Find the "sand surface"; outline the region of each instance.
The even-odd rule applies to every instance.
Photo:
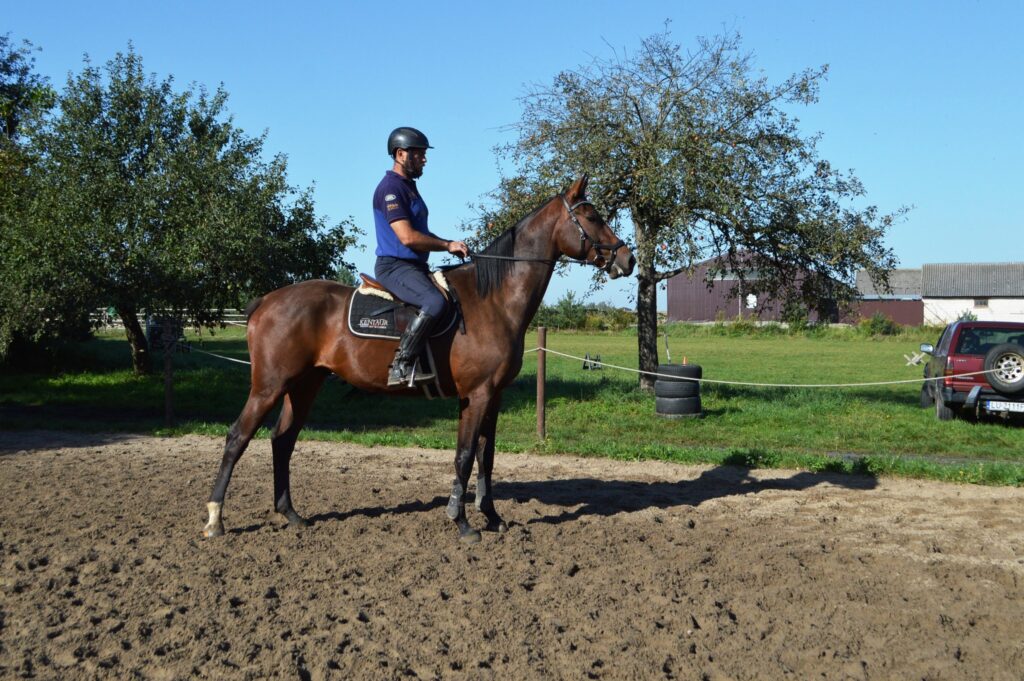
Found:
[[[495,467],[497,509],[512,526],[507,534],[485,534],[480,544],[464,545],[443,512],[452,476],[452,452],[300,441],[292,464],[296,509],[314,522],[304,530],[289,529],[273,513],[269,442],[255,441],[237,466],[224,510],[227,536],[204,540],[205,504],[220,459],[221,441],[197,436],[170,439],[52,432],[0,432],[0,678],[297,679],[1024,679],[1024,490],[774,470],[756,471],[548,456],[498,454]]]

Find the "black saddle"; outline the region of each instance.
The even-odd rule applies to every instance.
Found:
[[[361,274],[362,284],[352,295],[347,317],[349,329],[354,335],[370,338],[391,339],[399,339],[418,312],[418,307],[402,300],[383,286],[380,282],[365,274]],[[446,297],[449,303],[442,318],[436,322],[431,337],[438,337],[448,332],[461,317],[457,300],[451,291],[438,287]]]

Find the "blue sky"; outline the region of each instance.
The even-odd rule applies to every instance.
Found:
[[[886,239],[906,268],[934,262],[1000,262],[1024,260],[1024,221],[1019,201],[1024,138],[1021,129],[1024,52],[1018,45],[1024,1],[841,2],[675,2],[619,1],[486,3],[214,2],[5,2],[0,30],[43,48],[36,56],[36,69],[61,89],[69,72],[80,72],[84,53],[99,65],[132,42],[149,70],[183,84],[225,85],[235,123],[253,135],[268,131],[266,150],[288,155],[290,182],[303,187],[315,182],[318,210],[333,219],[351,217],[366,230],[366,249],[352,255],[362,271],[373,272],[370,196],[390,162],[385,149],[388,131],[402,124],[425,130],[434,146],[420,188],[430,207],[432,231],[450,238],[466,237],[455,227],[475,214],[469,207],[496,186],[499,175],[493,147],[511,136],[505,127],[520,119],[519,98],[529,83],[549,83],[556,73],[635,46],[670,20],[674,39],[686,46],[697,36],[739,31],[759,70],[776,83],[802,68],[831,65],[819,103],[798,111],[805,132],[823,132],[820,152],[837,167],[854,170],[868,188],[868,202],[887,212],[908,204],[915,208]],[[589,299],[629,306],[635,280],[608,284]],[[569,290],[586,291],[587,279],[580,273],[553,280],[545,302],[554,303]]]

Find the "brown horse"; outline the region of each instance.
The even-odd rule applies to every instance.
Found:
[[[447,271],[447,281],[457,295],[465,330],[454,329],[429,341],[442,392],[459,397],[459,422],[454,481],[447,511],[465,540],[478,541],[481,535],[468,524],[464,502],[475,458],[478,465],[475,504],[486,518],[486,530],[503,532],[508,528],[495,510],[491,490],[495,430],[502,392],[521,370],[526,330],[543,298],[557,261],[562,255],[599,266],[612,278],[631,275],[636,259],[585,197],[586,176],[574,182],[565,194],[553,197],[474,257],[474,262]],[[251,360],[251,388],[247,402],[228,434],[222,461],[208,505],[209,519],[203,533],[209,537],[223,534],[222,505],[233,468],[261,423],[280,399],[284,402],[272,436],[275,510],[296,526],[308,524],[294,509],[290,495],[289,466],[295,443],[324,379],[333,372],[358,389],[385,392],[388,367],[396,351],[396,341],[368,339],[351,334],[345,320],[353,289],[333,281],[319,280],[289,285],[250,303],[247,337]],[[416,394],[409,389],[387,391],[393,394]]]

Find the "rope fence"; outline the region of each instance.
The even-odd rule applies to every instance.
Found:
[[[198,349],[187,343],[182,344],[179,340],[178,344],[179,348],[183,349],[188,352],[196,352],[214,357],[228,361],[247,365],[251,365],[251,361],[242,360],[221,355]]]
[[[963,378],[991,373],[996,370],[984,370],[959,374],[896,380],[848,383],[771,383],[683,377],[627,367],[565,353],[546,347],[539,346],[524,351],[524,355],[540,351],[573,360],[588,362],[592,365],[660,378],[666,378],[675,381],[688,381],[711,384],[774,388],[841,388],[872,387],[938,381],[950,378]],[[199,349],[188,343],[179,342],[177,347],[188,352],[196,352],[231,362],[247,365],[251,365],[250,361],[225,356]]]
[[[861,387],[920,383],[924,381],[937,381],[952,378],[959,378],[990,373],[995,370],[985,370],[953,375],[947,375],[925,378],[904,379],[900,380],[850,383],[825,383],[815,384],[769,383],[721,380],[702,378],[689,378],[631,368],[607,363],[556,351],[549,348],[539,346],[524,352],[524,354],[541,351],[570,359],[581,361],[586,361],[593,365],[601,366],[644,375],[666,378],[676,381],[689,381],[713,384],[779,388],[836,388]]]
[[[700,383],[765,388],[815,388],[836,389],[908,384],[915,384],[931,381],[940,381],[951,378],[963,378],[991,373],[995,370],[967,372],[959,374],[884,381],[873,381],[846,383],[775,383],[684,377],[643,370],[614,364],[551,349],[547,345],[546,327],[538,327],[538,346],[524,351],[523,355],[538,352],[537,395],[537,434],[543,439],[546,435],[545,394],[547,354],[587,363],[591,366],[604,367],[611,369],[675,381],[691,381]],[[175,347],[186,352],[195,352],[238,364],[251,365],[250,361],[234,358],[193,347],[191,343],[176,340],[168,348]],[[171,365],[165,356],[165,377],[167,396],[166,410],[168,425],[173,421],[172,407]]]

